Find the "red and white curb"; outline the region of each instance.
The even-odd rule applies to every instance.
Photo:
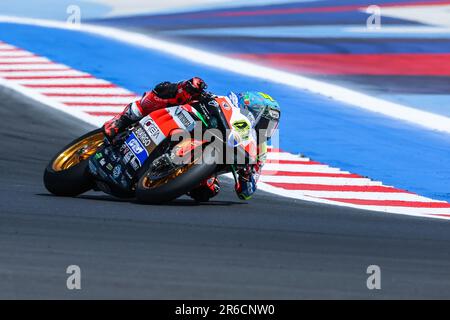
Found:
[[[362,176],[331,167],[304,157],[274,149],[269,149],[268,160],[264,167],[259,186],[260,189],[293,198],[310,201],[392,213],[450,219],[450,203],[435,200],[389,186]],[[0,41],[0,84],[18,91],[49,106],[70,114],[95,126],[100,126],[118,112],[122,111],[125,105],[138,97],[136,94],[107,81],[58,63]]]
[[[0,41],[0,84],[12,88],[48,105],[77,117],[95,126],[100,126],[113,115],[122,111],[125,105],[137,98],[136,94],[109,82],[95,77],[87,73],[77,70],[65,65],[53,62],[48,59],[5,43]]]

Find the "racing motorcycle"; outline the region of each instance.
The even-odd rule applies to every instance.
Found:
[[[199,102],[157,110],[130,126],[115,138],[113,144],[104,137],[102,129],[96,129],[78,138],[63,148],[49,163],[44,172],[44,184],[48,191],[59,196],[77,196],[92,189],[122,198],[135,198],[139,201],[154,204],[170,201],[183,195],[199,185],[201,181],[213,175],[219,175],[232,172],[237,184],[237,171],[242,164],[256,162],[257,150],[257,137],[253,128],[254,118],[248,111],[237,107],[237,97],[232,93],[228,96],[215,96],[210,94]]]

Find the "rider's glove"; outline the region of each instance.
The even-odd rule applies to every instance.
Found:
[[[256,190],[256,182],[254,173],[254,169],[250,166],[249,166],[237,172],[239,176],[238,178],[238,182],[235,186],[235,190],[239,198],[243,200],[249,200]]]
[[[202,79],[198,77],[194,77],[190,79],[183,81],[180,85],[181,89],[185,91],[189,94],[191,95],[192,99],[198,99],[203,92],[207,89],[207,85],[205,81]]]

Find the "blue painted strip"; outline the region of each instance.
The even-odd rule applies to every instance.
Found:
[[[275,1],[264,6],[258,5],[252,5],[251,1],[246,1],[247,6],[243,7],[233,3],[236,1],[229,1],[229,5],[234,7],[221,7],[219,3],[217,8],[201,8],[195,13],[205,14],[215,18],[217,18],[217,14],[225,12],[255,11],[264,10],[294,9],[301,8],[314,8],[354,6],[358,6],[362,8],[374,5],[374,0],[341,0],[337,1],[333,0],[303,1],[300,0],[292,3],[278,3]],[[189,10],[186,12],[170,13],[155,15],[144,15],[120,18],[120,17],[108,19],[110,21],[122,22],[126,20],[135,21],[137,23],[141,23],[146,20],[162,18],[162,19],[169,18],[183,19],[186,17],[190,19],[193,10]],[[376,0],[377,5],[393,4],[391,3],[400,4],[411,3],[411,0]],[[334,12],[321,12],[322,15],[334,14]],[[313,13],[302,13],[302,15],[315,14]],[[424,0],[423,2],[431,2],[434,0]],[[202,19],[202,17],[195,17],[198,19]],[[263,17],[267,18],[267,15]]]
[[[138,93],[147,90],[159,81],[185,79],[195,75],[200,75],[208,82],[211,90],[220,94],[224,94],[231,89],[235,91],[256,90],[269,93],[278,100],[282,108],[282,118],[280,126],[281,147],[295,153],[301,152],[319,161],[380,180],[387,184],[393,185],[431,197],[449,201],[450,167],[446,164],[450,163],[450,138],[446,136],[417,128],[404,123],[346,106],[324,97],[288,87],[207,67],[178,59],[164,54],[96,36],[70,31],[9,24],[0,24],[0,39],[36,53],[116,83]]]
[[[319,39],[324,38],[330,39],[337,38],[383,39],[430,39],[434,38],[449,39],[450,35],[449,29],[429,26],[418,26],[396,25],[385,26],[378,30],[370,30],[360,25],[337,25],[315,26],[274,26],[252,27],[238,27],[216,28],[191,29],[173,30],[163,31],[162,34],[189,36],[202,36],[229,37],[260,37],[264,38],[268,37],[292,39],[309,38]]]
[[[127,28],[136,27],[158,31],[163,29],[204,28],[215,26],[229,27],[262,26],[291,25],[298,25],[300,21],[304,25],[325,25],[350,24],[364,26],[369,15],[364,12],[354,11],[346,12],[307,13],[303,14],[273,15],[243,16],[216,16],[194,17],[187,15],[136,16],[124,18],[115,18],[99,20],[95,20],[96,23],[123,27]],[[382,20],[383,25],[396,25],[400,24],[407,25],[422,25],[416,22],[387,17],[383,17]]]
[[[419,109],[446,116],[450,118],[450,95],[440,94],[394,94],[381,94],[379,97],[386,100],[403,103],[410,106],[415,107]]]
[[[367,40],[361,39],[299,39],[295,41],[287,41],[284,39],[255,39],[227,37],[225,41],[218,41],[218,38],[212,37],[188,37],[182,41],[188,43],[192,46],[203,48],[207,48],[212,51],[228,54],[249,53],[259,54],[272,53],[332,53],[365,54],[398,53],[446,53],[450,52],[450,41],[446,39],[415,40],[411,39],[406,40],[402,39],[371,39]]]

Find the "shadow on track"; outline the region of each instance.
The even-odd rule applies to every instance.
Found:
[[[200,203],[190,199],[176,199],[170,202],[154,205],[139,202],[134,199],[122,199],[111,196],[106,194],[100,195],[81,195],[73,198],[83,200],[81,199],[90,200],[100,201],[115,202],[125,203],[127,202],[139,205],[146,206],[150,206],[187,207],[192,207],[199,206],[197,207],[206,206],[226,206],[243,205],[247,203],[243,202],[232,201],[216,200],[211,200],[208,202],[204,202]],[[37,193],[36,196],[62,198],[48,193]]]

